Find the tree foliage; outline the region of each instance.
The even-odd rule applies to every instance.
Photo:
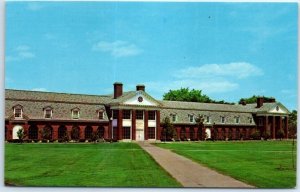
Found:
[[[209,103],[213,103],[228,104],[232,104],[234,103],[230,103],[223,101],[225,100],[217,101],[216,101],[212,99],[206,95],[202,93],[202,90],[194,90],[196,89],[189,90],[189,88],[180,88],[182,89],[175,90],[171,90],[163,95],[163,100],[176,101],[183,101],[194,102]]]
[[[50,140],[51,138],[51,128],[47,126],[43,128],[40,133],[41,133],[42,137],[42,139],[45,139]]]
[[[273,97],[269,97],[254,95],[252,97],[246,98],[241,98],[239,101],[239,103],[244,102],[247,104],[255,103],[257,102],[257,98],[262,97],[264,98],[264,102],[269,102],[273,99],[275,98]]]
[[[21,128],[17,131],[17,135],[20,143],[23,143],[23,139],[25,138],[25,133],[23,129]]]
[[[289,115],[288,128],[289,136],[290,138],[294,138],[297,132],[297,110],[293,110]]]
[[[175,130],[172,123],[171,124],[170,119],[171,118],[167,117],[165,119],[164,117],[163,124],[162,136],[163,140],[172,140],[176,134]]]

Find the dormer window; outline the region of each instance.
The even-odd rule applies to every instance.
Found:
[[[50,109],[46,109],[45,112],[45,118],[52,118],[52,110]]]
[[[175,114],[171,114],[171,116],[172,122],[176,122],[177,120],[177,115]]]
[[[210,123],[210,116],[206,116],[206,123]]]
[[[221,116],[221,123],[223,123],[224,125],[225,121],[225,117],[223,116]]]
[[[251,116],[249,119],[250,124],[254,123],[253,122],[253,118]]]
[[[22,119],[23,117],[23,107],[20,105],[18,105],[13,108],[14,112],[14,117],[18,119]]]
[[[189,115],[189,120],[191,123],[195,122],[194,117],[194,115]]]
[[[100,119],[104,119],[104,113],[101,109],[99,112],[98,110],[98,118]]]
[[[22,118],[22,109],[20,108],[15,108],[14,111],[14,117],[17,118]]]
[[[235,123],[238,124],[240,123],[240,118],[239,117],[235,117]]]
[[[75,119],[79,119],[80,113],[79,114],[79,110],[80,109],[76,108],[72,110],[72,118]]]

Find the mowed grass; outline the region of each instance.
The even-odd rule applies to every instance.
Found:
[[[167,173],[145,152],[135,143],[104,143],[100,144],[5,144],[5,182],[9,184],[20,186],[90,186],[94,187],[98,186],[105,187],[181,187],[181,185]]]
[[[176,153],[191,159],[201,164],[237,179],[260,188],[294,188],[296,184],[296,171],[293,167],[292,152],[292,141],[245,141],[243,142],[222,142],[174,143],[163,143],[157,144],[158,146],[169,149]],[[295,148],[294,156],[296,162],[296,150]]]

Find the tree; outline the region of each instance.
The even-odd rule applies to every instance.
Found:
[[[195,118],[196,124],[197,122],[198,132],[198,136],[199,140],[202,140],[203,138],[202,131],[204,127],[204,119],[203,115],[200,115],[200,114]]]
[[[170,119],[171,118],[167,117],[163,120],[163,128],[162,135],[163,133],[162,137],[163,137],[165,141],[168,140],[172,140],[176,134],[175,130],[172,123],[171,124]]]
[[[262,97],[263,97],[265,102],[269,102],[275,98],[273,97],[269,97],[254,95],[252,97],[246,98],[241,98],[239,101],[239,103],[245,102],[247,104],[255,103],[257,102],[257,98]]]
[[[297,130],[297,110],[293,110],[289,115],[288,129],[289,135],[290,138],[294,138],[296,136]]]
[[[23,139],[25,138],[25,133],[23,129],[21,128],[17,131],[17,135],[20,143],[23,143]]]
[[[50,140],[51,138],[51,128],[47,126],[45,127],[44,127],[40,133],[41,133],[42,137],[42,139]]]
[[[283,129],[279,129],[277,132],[277,137],[280,138],[281,141],[283,139],[285,134],[284,133]]]
[[[71,139],[77,141],[79,140],[80,132],[79,128],[77,127],[72,127],[71,134]]]
[[[189,90],[189,88],[180,88],[182,89],[174,90],[169,90],[169,92],[164,94],[163,96],[163,100],[178,101],[198,102],[203,103],[213,103],[228,104],[232,104],[234,103],[230,103],[223,101],[225,100],[217,101],[213,100],[206,95],[204,94],[202,94],[202,90],[194,90],[196,89]]]

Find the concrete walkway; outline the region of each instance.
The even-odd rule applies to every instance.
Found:
[[[185,187],[202,187],[225,188],[254,188],[254,187],[237,180],[225,175],[223,175],[215,171],[196,163],[189,159],[174,153],[169,150],[154,146],[147,142],[138,142],[139,145],[154,158],[157,163],[161,166],[179,182]]]

